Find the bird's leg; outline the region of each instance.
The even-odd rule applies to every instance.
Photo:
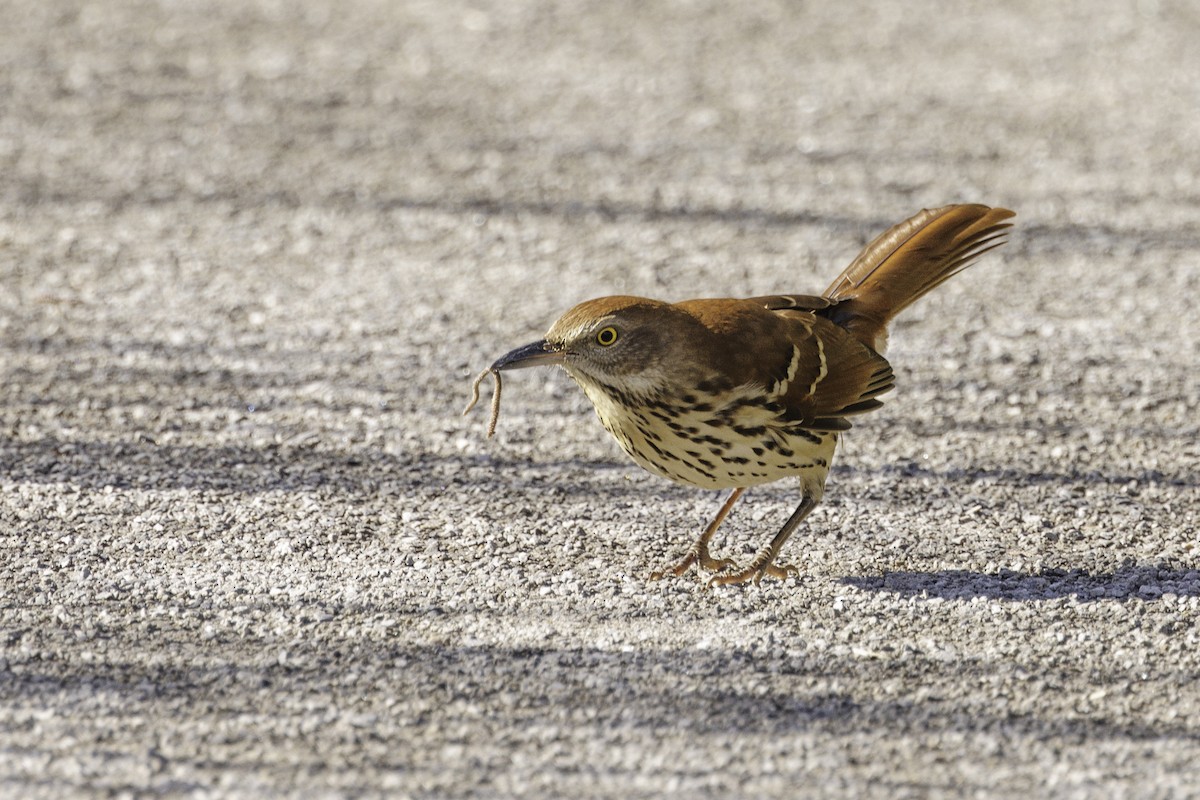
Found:
[[[774,561],[783,545],[809,513],[816,507],[823,495],[824,483],[824,476],[815,480],[805,480],[803,486],[804,498],[770,543],[759,552],[747,567],[735,572],[713,576],[709,582],[709,586],[743,583],[752,579],[757,584],[766,576],[785,578],[800,571],[792,564],[776,565]]]
[[[743,492],[745,487],[734,488],[721,507],[716,516],[694,543],[685,556],[675,564],[652,572],[650,578],[657,581],[669,573],[675,576],[680,576],[690,568],[692,564],[698,564],[701,568],[712,571],[719,571],[733,565],[732,559],[715,559],[708,553],[708,543]]]

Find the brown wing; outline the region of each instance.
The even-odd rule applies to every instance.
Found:
[[[746,298],[748,302],[759,304],[770,310],[786,310],[790,309],[814,311],[824,309],[832,305],[832,301],[824,297],[809,295],[790,294],[792,295],[775,295]]]
[[[708,365],[726,389],[749,384],[763,386],[763,403],[782,404],[788,418],[814,429],[842,430],[851,427],[844,417],[868,411],[882,404],[875,398],[893,387],[892,370],[886,359],[860,342],[849,332],[824,317],[792,305],[775,311],[765,310],[760,297],[745,300],[707,299],[684,301],[673,306],[701,324],[710,335],[695,343],[698,349],[693,360]]]
[[[775,370],[776,379],[767,388],[769,393],[778,396],[788,410],[789,415],[807,426],[820,429],[841,430],[851,427],[845,417],[870,411],[883,405],[876,397],[894,388],[894,373],[887,360],[864,345],[844,329],[824,318],[797,311],[778,312],[787,328],[792,345],[786,366]]]

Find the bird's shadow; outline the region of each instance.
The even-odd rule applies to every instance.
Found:
[[[1110,572],[1090,572],[1080,569],[1046,569],[1030,573],[1002,570],[993,574],[962,570],[948,570],[933,572],[891,572],[880,575],[843,577],[841,583],[869,592],[889,592],[904,596],[933,597],[949,600],[968,600],[978,598],[1019,602],[1034,602],[1070,597],[1083,602],[1105,600],[1128,601],[1156,601],[1168,594],[1179,596],[1200,596],[1200,568],[1176,568],[1153,565],[1128,564]]]

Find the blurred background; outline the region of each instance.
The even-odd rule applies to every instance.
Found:
[[[798,784],[827,796],[926,796],[929,792],[1127,794],[1195,788],[1197,754],[1197,435],[1200,260],[1200,9],[1194,2],[529,2],[0,0],[0,675],[0,783],[28,796],[140,788],[272,794],[362,792],[655,796],[678,792],[794,796]],[[793,542],[807,579],[738,593],[702,594],[693,582],[648,586],[643,576],[688,543],[717,500],[643,475],[619,454],[565,375],[523,373],[508,382],[497,438],[484,440],[485,411],[460,419],[472,374],[589,296],[634,292],[664,299],[820,291],[872,236],[920,209],[955,202],[1001,204],[1019,212],[1010,244],[906,313],[891,338],[899,390],[847,437],[823,505]],[[749,550],[795,503],[793,486],[760,490],[728,530],[730,552]]]

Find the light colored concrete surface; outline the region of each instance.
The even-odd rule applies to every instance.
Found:
[[[1197,493],[1200,189],[1197,124],[1200,20],[1192,3],[937,3],[885,3],[225,2],[4,2],[0,54],[0,795],[695,797],[1181,797],[1200,788],[1200,497]],[[473,372],[540,333],[566,307],[595,294],[640,293],[665,298],[817,291],[880,229],[923,207],[958,201],[1000,203],[1020,212],[1012,244],[907,313],[892,337],[899,389],[845,440],[824,503],[787,547],[803,579],[705,592],[696,577],[650,584],[647,573],[685,548],[719,500],[642,474],[622,457],[564,374],[521,373],[509,379],[497,437],[483,440],[485,413],[459,418]],[[755,490],[727,522],[721,552],[751,553],[797,502],[792,485]]]

